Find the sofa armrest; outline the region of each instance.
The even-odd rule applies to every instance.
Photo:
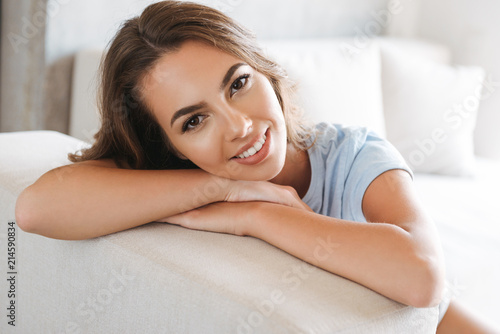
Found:
[[[186,333],[347,333],[372,332],[397,333],[405,332],[424,333],[435,331],[438,315],[438,307],[419,309],[397,303],[353,282],[310,265],[260,240],[253,238],[190,230],[167,224],[151,223],[136,228],[89,240],[77,241],[56,240],[16,230],[16,267],[15,282],[16,328],[9,326],[5,319],[1,322],[0,332],[111,332]],[[82,148],[86,144],[69,136],[49,131],[37,131],[21,133],[0,133],[0,189],[2,226],[1,237],[6,241],[7,221],[14,221],[14,205],[18,194],[45,171],[65,163],[67,153]],[[0,288],[3,292],[8,291],[7,281],[3,278]],[[7,272],[6,261],[1,261],[3,270]]]

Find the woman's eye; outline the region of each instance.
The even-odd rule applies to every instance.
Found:
[[[189,118],[186,121],[183,125],[182,131],[184,132],[195,129],[198,126],[203,122],[205,116],[201,115],[194,115]]]
[[[232,96],[233,95],[239,90],[243,88],[246,84],[248,80],[249,76],[249,74],[244,74],[236,79],[231,85],[230,95]]]

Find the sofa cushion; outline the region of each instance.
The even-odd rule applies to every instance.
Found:
[[[77,139],[61,133],[53,131],[26,131],[22,132],[0,133],[0,186],[17,196],[23,189],[35,181],[39,176],[48,171],[59,166],[71,163],[67,158],[67,154],[75,152],[89,145]]]
[[[354,40],[350,38],[333,38],[329,39],[287,40],[266,40],[261,42],[268,56],[286,69],[291,79],[296,83],[299,104],[304,109],[305,115],[315,123],[323,121],[348,125],[357,125],[366,126],[385,137],[385,125],[382,104],[380,69],[380,54],[378,42],[373,39],[358,53],[350,53],[348,49]]]
[[[387,137],[401,153],[415,172],[433,173],[457,176],[469,176],[474,174],[475,165],[474,152],[474,132],[484,76],[484,72],[481,68],[469,66],[453,66],[432,60],[407,48],[399,47],[398,43],[387,42],[381,43],[382,75],[382,86]]]

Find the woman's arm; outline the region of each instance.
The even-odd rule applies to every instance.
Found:
[[[373,181],[365,193],[363,201],[363,211],[369,223],[352,222],[324,216],[304,210],[270,203],[222,203],[213,205],[171,218],[172,222],[191,228],[208,229],[217,231],[257,237],[297,257],[324,269],[362,284],[388,297],[405,304],[420,307],[435,305],[440,302],[444,281],[443,257],[435,228],[422,209],[414,192],[410,177],[405,171],[395,170],[386,172]]]
[[[294,194],[284,187],[276,186],[266,182],[233,181],[212,175],[200,170],[142,170],[120,169],[111,160],[101,160],[78,163],[57,168],[46,173],[33,184],[24,190],[18,198],[16,205],[16,219],[19,226],[26,231],[58,239],[87,239],[135,227],[164,217],[173,215],[211,203],[221,201],[267,200],[274,201],[287,205],[295,205]]]
[[[217,190],[217,179],[201,170],[159,171],[120,169],[110,160],[80,162],[57,168],[46,173],[33,184],[22,192],[16,203],[16,219],[19,226],[26,231],[60,239],[85,239],[107,234],[141,225],[154,220],[166,214],[174,214],[216,201],[224,200],[223,189],[228,183],[220,183],[218,191],[203,191],[205,185]]]
[[[369,224],[336,219],[277,205],[261,205],[254,225],[249,234],[262,239],[292,254],[322,268],[362,284],[390,298],[402,303],[418,307],[437,305],[440,301],[444,283],[443,259],[437,234],[432,223],[420,207],[413,192],[409,175],[403,171],[389,171],[378,177],[368,188],[363,199],[363,210]]]

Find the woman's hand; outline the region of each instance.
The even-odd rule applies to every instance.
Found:
[[[296,208],[307,211],[312,211],[300,198],[294,188],[286,186],[277,185],[264,181],[235,181],[235,184],[227,195],[224,202],[219,202],[213,203],[163,219],[157,220],[159,222],[165,222],[181,226],[192,229],[240,235],[248,235],[249,225],[254,223],[253,216],[254,210],[258,210],[259,203],[268,202]]]
[[[248,225],[254,223],[253,216],[254,210],[258,210],[259,203],[266,202],[273,203],[296,208],[307,211],[312,211],[300,198],[293,187],[277,185],[266,181],[232,181],[228,191],[223,202],[216,202],[169,217],[157,220],[157,222],[165,222],[181,226],[192,229],[232,234],[237,235],[247,235]]]
[[[160,222],[165,222],[191,229],[239,235],[247,235],[247,224],[252,224],[253,210],[255,210],[256,202],[217,202],[170,217],[160,220]]]
[[[279,185],[266,181],[233,181],[231,184],[224,200],[227,202],[247,202],[251,201],[270,202],[306,210],[312,211],[301,199],[293,187]]]

